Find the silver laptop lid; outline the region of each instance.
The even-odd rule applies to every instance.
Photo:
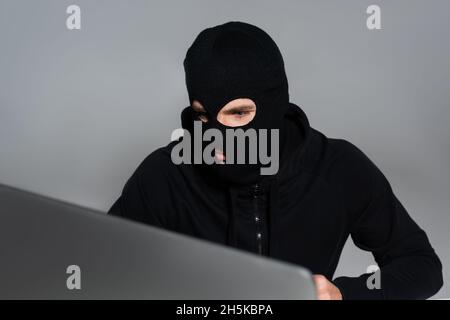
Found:
[[[105,215],[103,213],[0,185],[0,298],[5,299],[215,299],[315,299],[315,290],[311,274],[303,268],[164,230]]]

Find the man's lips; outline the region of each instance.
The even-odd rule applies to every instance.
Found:
[[[226,157],[225,156],[222,150],[218,149],[215,149],[215,157],[218,163],[221,164],[225,164]]]

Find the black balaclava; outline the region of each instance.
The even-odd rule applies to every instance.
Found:
[[[184,62],[187,88],[191,105],[194,100],[198,100],[204,107],[208,114],[208,121],[202,124],[204,129],[213,128],[219,129],[222,133],[225,141],[225,129],[280,129],[280,151],[283,147],[283,118],[288,108],[289,103],[288,84],[285,72],[283,58],[276,44],[267,33],[255,26],[240,22],[229,22],[224,24],[203,30],[197,37],[188,50]],[[255,183],[262,179],[260,172],[261,165],[258,159],[258,164],[201,164],[201,168],[221,180],[233,184],[246,184]],[[238,98],[250,98],[256,105],[256,114],[252,121],[242,127],[228,127],[217,121],[217,116],[220,110],[229,102]],[[182,114],[182,126],[192,133],[195,116],[191,107],[187,107]]]

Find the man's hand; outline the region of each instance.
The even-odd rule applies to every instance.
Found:
[[[314,275],[314,280],[316,285],[317,295],[317,299],[320,300],[342,300],[342,295],[339,289],[323,275]]]

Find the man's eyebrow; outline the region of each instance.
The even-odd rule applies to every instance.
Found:
[[[235,111],[249,111],[255,109],[255,106],[253,105],[237,105],[239,106],[234,106],[227,109],[226,112]]]

